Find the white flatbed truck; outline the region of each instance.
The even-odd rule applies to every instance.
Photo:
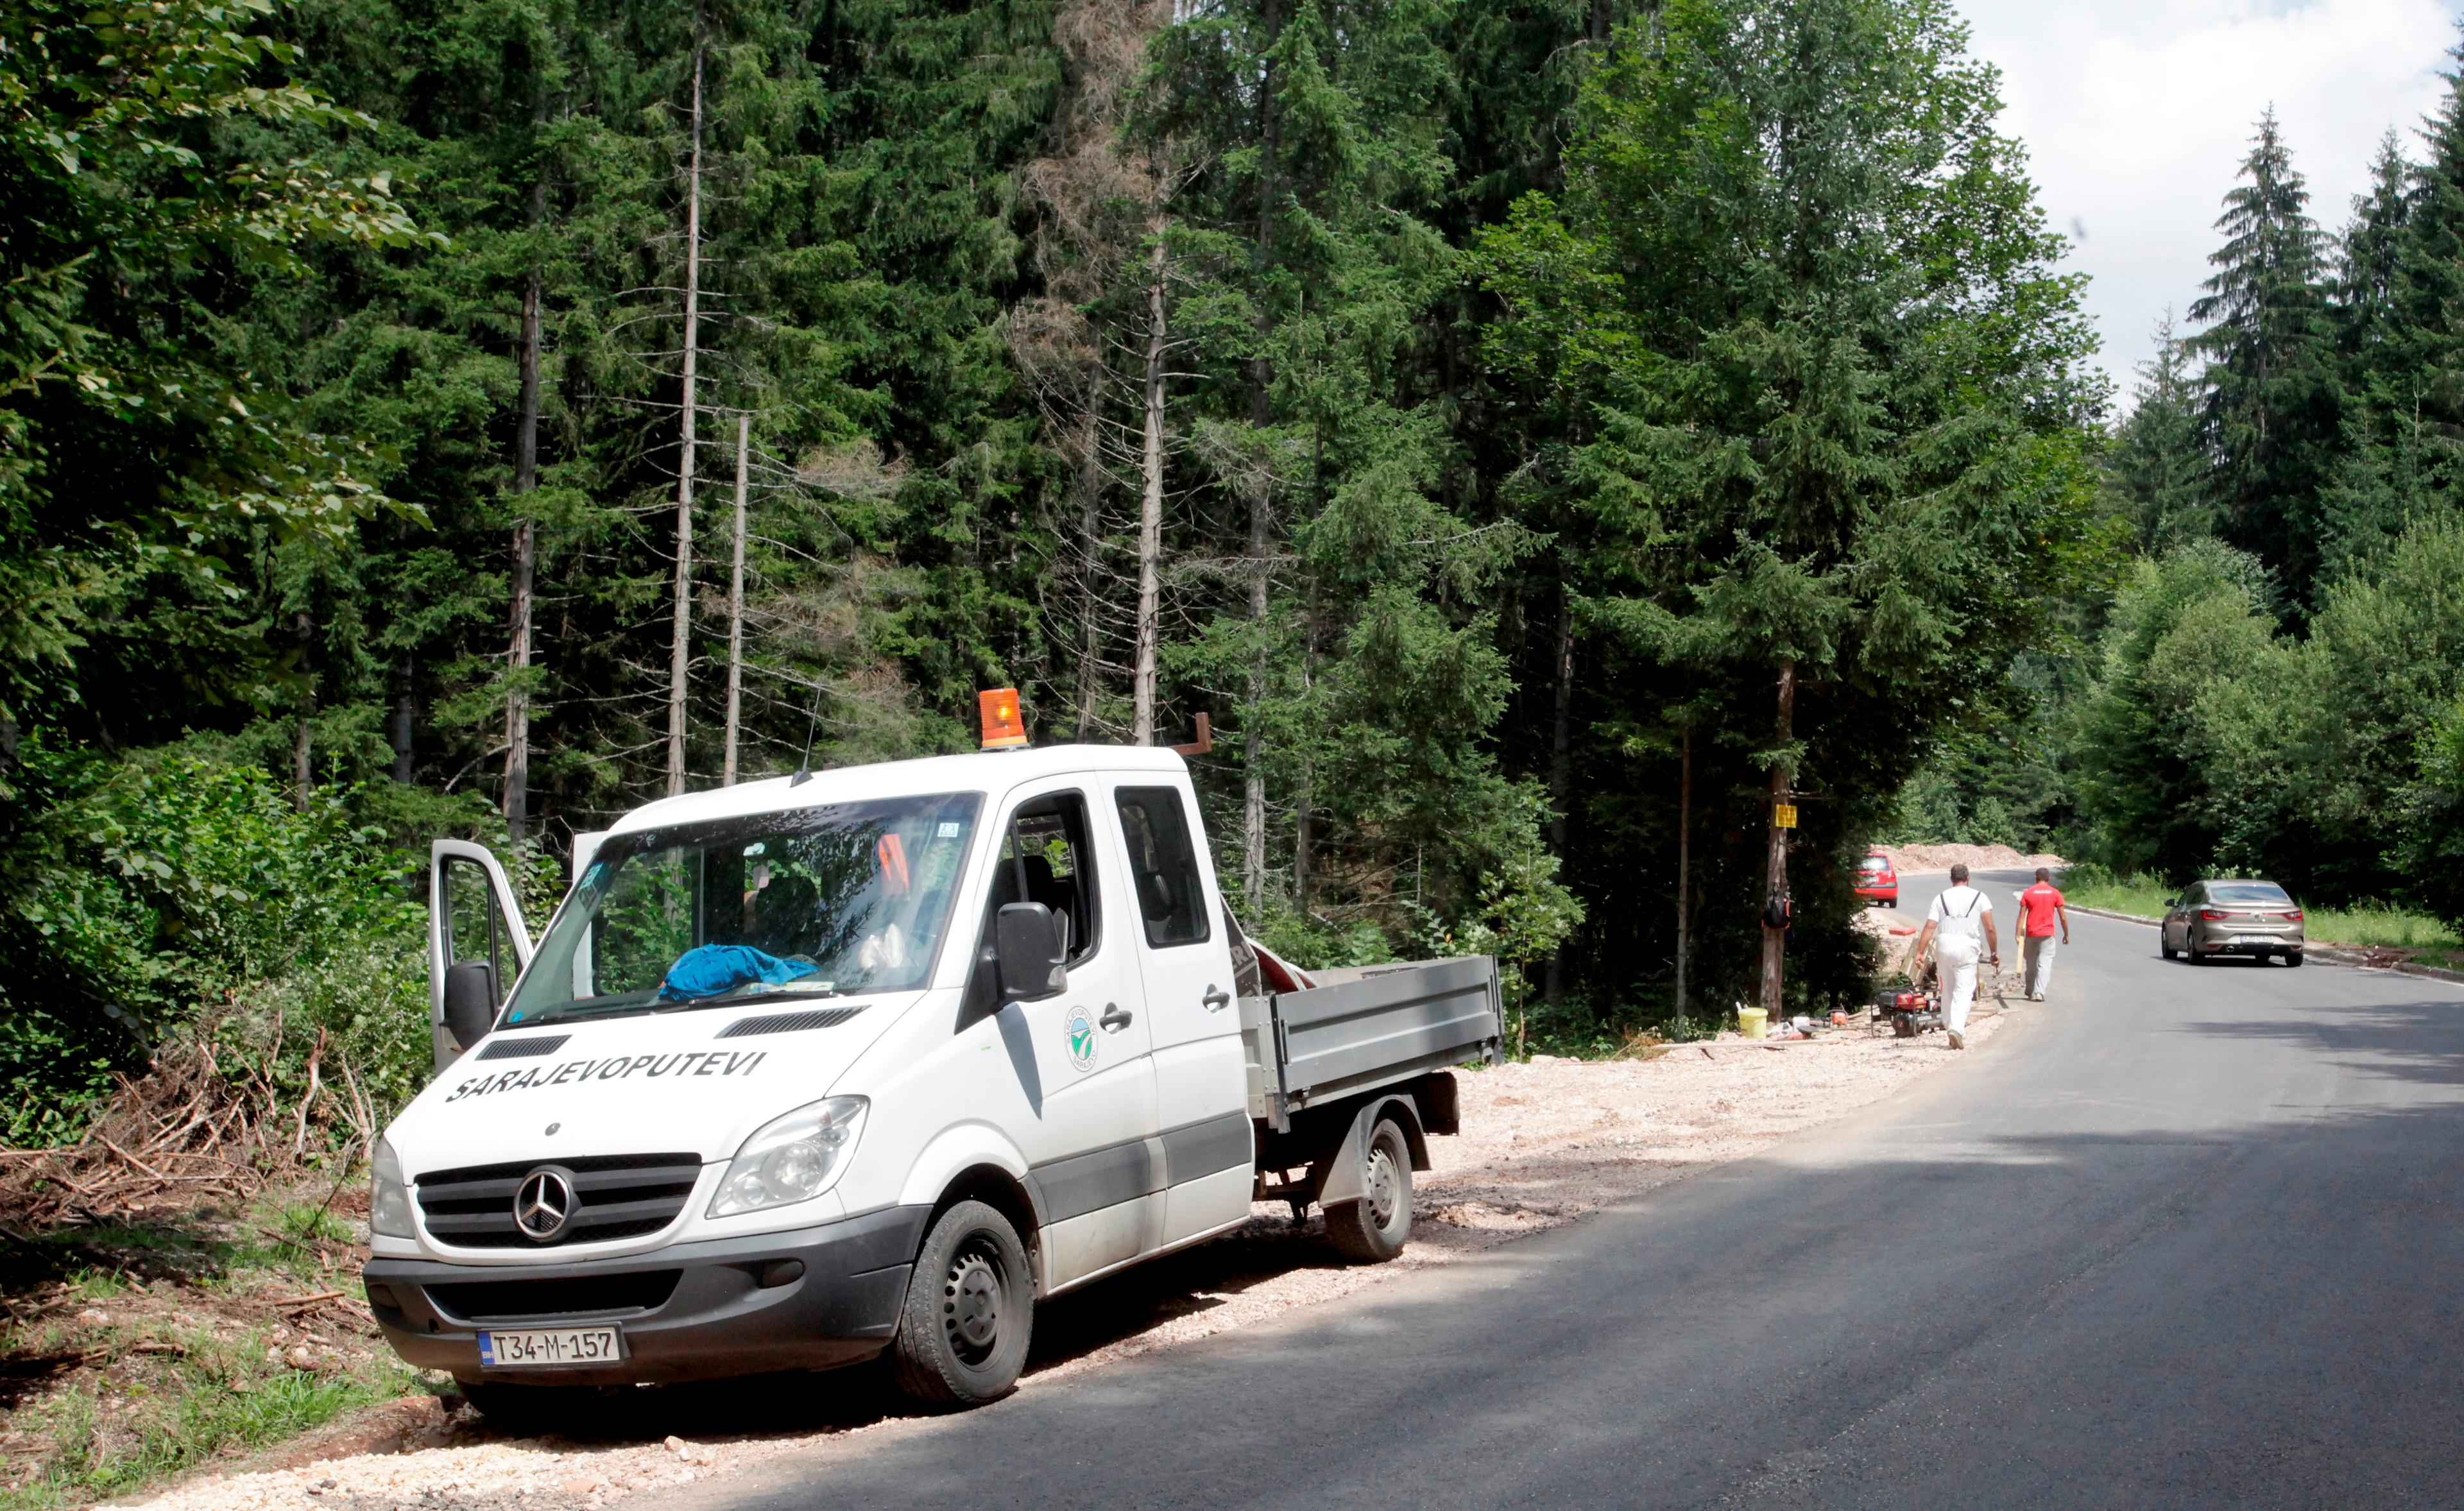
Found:
[[[1169,749],[1066,746],[911,760],[767,780],[652,802],[576,845],[575,882],[534,948],[502,870],[482,847],[440,840],[431,853],[430,997],[438,1076],[388,1128],[376,1153],[366,1291],[374,1316],[402,1358],[453,1374],[484,1412],[542,1421],[606,1386],[850,1365],[887,1353],[894,1381],[928,1405],[972,1406],[1009,1391],[1026,1357],[1036,1302],[1241,1226],[1257,1198],[1323,1207],[1331,1242],[1357,1260],[1392,1259],[1409,1237],[1413,1171],[1428,1169],[1426,1138],[1457,1130],[1453,1066],[1502,1056],[1498,971],[1486,956],[1305,975],[1243,941],[1219,892],[1185,761]]]

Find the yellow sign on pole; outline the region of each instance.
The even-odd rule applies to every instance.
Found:
[[[1773,815],[1773,826],[1785,829],[1793,829],[1797,827],[1798,811],[1795,805],[1787,803],[1774,804]]]

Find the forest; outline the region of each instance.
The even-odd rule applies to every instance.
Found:
[[[2452,103],[2340,232],[2321,231],[2271,121],[2227,205],[2216,274],[2121,412],[1994,91],[1951,6],[1923,0],[24,0],[0,18],[0,1044],[11,1144],[69,1138],[114,1078],[206,1023],[256,1035],[275,1081],[351,1066],[357,1095],[397,1103],[426,1071],[419,858],[437,834],[495,844],[543,912],[570,839],[651,798],[795,770],[973,748],[976,690],[1016,686],[1036,740],[1177,743],[1206,714],[1216,744],[1194,763],[1226,894],[1258,934],[1318,964],[1484,951],[1505,959],[1531,1046],[1711,1022],[1756,979],[1771,804],[1793,801],[1791,998],[1814,1006],[1861,996],[1871,969],[1845,878],[1877,839],[2040,843],[2122,875],[2256,867],[2316,891],[2464,912],[2447,859],[2464,774],[2464,528],[2451,504],[2464,400],[2464,116]]]

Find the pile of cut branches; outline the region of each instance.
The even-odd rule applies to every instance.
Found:
[[[277,1073],[285,1031],[277,1018],[267,1045],[244,1048],[225,1040],[253,1037],[232,1018],[201,1024],[163,1049],[143,1075],[125,1077],[77,1142],[55,1149],[0,1150],[0,1224],[23,1233],[75,1225],[122,1222],[219,1198],[237,1201],[254,1194],[269,1179],[297,1173],[311,1156],[364,1150],[377,1131],[377,1115],[351,1067],[319,1027],[307,1047],[304,1090],[287,1090]]]

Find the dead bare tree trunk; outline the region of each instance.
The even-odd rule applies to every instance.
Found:
[[[1266,815],[1263,730],[1259,727],[1267,687],[1263,648],[1252,660],[1247,691],[1250,710],[1244,738],[1244,888],[1252,909],[1260,905],[1265,885]],[[1279,191],[1280,117],[1276,73],[1269,59],[1259,80],[1262,161],[1254,260],[1263,279],[1274,258],[1274,218]],[[1254,634],[1263,639],[1268,601],[1267,526],[1272,483],[1262,478],[1250,496],[1248,609]],[[1251,425],[1263,429],[1271,418],[1270,390],[1273,366],[1263,351],[1251,362],[1250,375]],[[1262,20],[1269,54],[1279,41],[1283,16],[1282,0],[1265,0]],[[1267,334],[1268,317],[1260,311],[1260,336]]]
[[[1778,822],[1777,807],[1788,801],[1793,776],[1793,763],[1784,753],[1793,740],[1793,717],[1796,668],[1793,658],[1780,662],[1774,742],[1782,754],[1772,761],[1770,777],[1770,807],[1767,844],[1767,896],[1783,900],[1787,895],[1787,831]],[[1781,1017],[1786,929],[1772,927],[1766,916],[1762,941],[1760,1004],[1773,1022]]]
[[[296,614],[295,626],[303,660],[303,670],[309,679],[308,702],[295,727],[294,755],[294,803],[296,811],[306,812],[313,788],[311,720],[316,707],[314,669],[305,664],[313,638],[313,621],[309,611],[302,609]]]
[[[414,667],[407,651],[394,668],[394,696],[389,739],[393,758],[392,777],[400,785],[409,785],[414,778],[415,757],[414,733],[416,707],[413,684]]]
[[[1243,884],[1245,900],[1253,914],[1263,902],[1265,874],[1266,796],[1263,760],[1264,741],[1261,721],[1265,694],[1265,670],[1262,655],[1253,659],[1249,673],[1247,694],[1250,712],[1244,732]],[[1266,550],[1267,515],[1267,489],[1262,481],[1250,499],[1248,552],[1249,557],[1248,615],[1255,633],[1263,636],[1268,599]]]
[[[507,699],[507,750],[501,807],[511,838],[522,840],[527,826],[528,698],[524,676],[532,661],[536,539],[534,520],[525,513],[516,523],[513,538],[514,579],[512,587],[509,662],[513,677]],[[536,489],[539,387],[541,271],[534,264],[525,278],[522,308],[514,490],[519,509]],[[533,190],[532,219],[535,226],[543,210],[544,179]]]
[[[729,606],[729,652],[722,785],[733,786],[737,779],[739,736],[749,441],[749,414],[738,415],[736,459],[733,560]]]
[[[681,434],[667,751],[667,795],[679,796],[686,790],[687,691],[689,687],[691,594],[697,405],[698,291],[703,128],[703,49],[697,42],[693,59],[687,218],[684,336],[682,350]]]
[[[1076,738],[1084,744],[1095,738],[1101,682],[1099,656],[1101,652],[1100,605],[1097,580],[1101,524],[1100,498],[1104,470],[1098,451],[1101,424],[1100,399],[1093,395],[1092,384],[1080,420],[1079,479],[1081,550],[1077,562],[1079,610],[1081,615],[1079,658],[1076,690]]]
[[[1143,391],[1142,498],[1138,539],[1136,644],[1133,698],[1133,744],[1154,744],[1158,641],[1158,565],[1164,484],[1164,362],[1167,345],[1165,296],[1166,251],[1159,225],[1151,227],[1155,239],[1150,260],[1149,313]]]

